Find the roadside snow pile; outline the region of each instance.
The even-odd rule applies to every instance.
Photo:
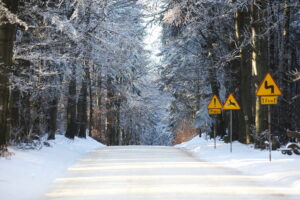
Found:
[[[199,138],[198,136],[189,141],[175,146],[175,147],[188,150],[196,157],[203,160],[220,164],[220,165],[236,169],[247,175],[253,176],[257,183],[278,191],[283,194],[290,196],[293,199],[300,199],[300,156],[294,155],[290,156],[286,155],[282,155],[280,151],[272,151],[272,162],[269,162],[268,157],[269,154],[267,150],[258,150],[253,148],[253,145],[245,145],[238,142],[233,142],[233,153],[230,153],[230,145],[223,142],[224,141],[217,140],[217,148],[214,150],[214,140]]]
[[[70,140],[61,135],[57,135],[55,141],[49,141],[51,147],[44,147],[40,150],[31,150],[25,151],[13,148],[9,148],[9,151],[14,153],[14,155],[8,159],[0,158],[0,189],[1,199],[6,200],[40,200],[46,192],[52,181],[53,181],[58,177],[62,176],[67,169],[71,165],[84,154],[90,151],[104,146],[91,138],[83,139],[75,138],[74,140]]]

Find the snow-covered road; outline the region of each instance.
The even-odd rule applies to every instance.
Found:
[[[199,160],[197,160],[184,151],[171,147],[135,146],[121,146],[119,147],[108,147],[93,151],[86,156],[73,166],[68,169],[67,175],[63,178],[57,179],[54,183],[53,190],[46,194],[46,199],[75,199],[86,200],[90,199],[117,200],[136,200],[159,199],[163,200],[170,199],[191,200],[195,199],[199,200],[212,199],[235,199],[242,200],[249,199],[256,200],[260,199],[267,200],[287,199],[286,197],[276,193],[272,189],[259,186],[251,177],[234,170]]]

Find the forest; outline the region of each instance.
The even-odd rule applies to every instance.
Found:
[[[256,91],[267,72],[271,73],[284,94],[279,99],[278,105],[272,106],[272,121],[273,149],[288,141],[286,130],[299,131],[300,120],[299,77],[299,67],[300,31],[299,26],[300,18],[299,1],[287,0],[272,1],[264,0],[257,0],[241,1],[237,0],[225,1],[199,1],[189,0],[187,1],[169,1],[168,9],[163,17],[164,23],[164,31],[162,40],[164,47],[162,51],[164,66],[162,73],[162,77],[164,84],[172,93],[175,99],[170,107],[171,117],[171,127],[173,131],[185,134],[186,126],[192,123],[200,130],[191,130],[191,132],[200,131],[211,132],[211,126],[216,126],[217,133],[226,140],[229,124],[229,112],[225,112],[220,116],[213,118],[207,116],[207,106],[213,94],[219,96],[223,103],[230,93],[234,94],[241,106],[241,110],[233,113],[233,139],[248,144],[254,142],[258,148],[264,148],[264,144],[268,131],[267,106],[260,104],[260,98],[255,96]]]
[[[198,134],[206,132],[212,136],[212,130],[216,127],[217,133],[224,141],[228,140],[229,112],[225,111],[216,117],[208,114],[207,106],[213,95],[217,95],[223,103],[230,93],[234,94],[241,107],[240,111],[233,111],[233,139],[246,144],[255,143],[258,148],[263,148],[268,133],[267,106],[260,105],[260,98],[255,96],[256,90],[267,73],[272,74],[283,94],[272,108],[272,132],[274,149],[288,142],[286,130],[300,131],[300,2],[296,0],[166,0],[160,1],[130,0],[0,0],[0,150],[6,152],[8,144],[23,147],[27,144],[34,148],[34,141],[44,138],[55,139],[55,134],[62,134],[69,138],[90,136],[107,145],[168,145],[180,143]],[[160,46],[158,55],[159,63],[152,63],[150,50],[145,48],[145,39],[148,27],[161,26]]]

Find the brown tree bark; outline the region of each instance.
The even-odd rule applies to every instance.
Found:
[[[108,145],[116,145],[116,140],[115,123],[115,119],[114,110],[115,112],[114,100],[115,96],[113,87],[112,82],[113,81],[112,77],[108,76],[107,79],[107,94],[106,103],[107,117],[107,125],[106,129],[107,141]]]
[[[96,91],[96,98],[95,96],[96,102],[96,109],[94,109],[94,116],[93,121],[94,126],[93,130],[96,132],[92,135],[95,136],[99,138],[101,142],[106,143],[105,133],[105,127],[103,122],[104,117],[102,117],[104,113],[103,104],[104,101],[101,99],[103,99],[102,86],[102,80],[101,73],[97,73],[96,78],[97,79],[96,86],[97,84]]]
[[[82,85],[79,96],[78,100],[77,109],[77,124],[79,129],[78,132],[78,137],[82,138],[86,138],[87,120],[87,82],[86,78],[83,79],[86,79],[82,81]]]
[[[8,120],[9,112],[9,80],[7,74],[8,69],[6,68],[12,64],[13,48],[13,41],[15,37],[16,31],[16,26],[10,24],[0,25],[0,149],[3,148],[5,149],[9,138],[9,124]],[[17,6],[18,0],[4,0],[3,2],[5,3],[10,11],[15,13],[17,10]]]
[[[266,8],[267,10],[268,0],[255,0],[252,4],[252,11],[251,15],[252,23],[252,41],[254,48],[252,55],[252,73],[254,80],[254,85],[256,90],[257,90],[261,82],[265,76],[269,69],[268,54],[268,39],[266,35],[267,24],[264,19],[267,19],[267,13]],[[256,96],[255,109],[255,117],[256,135],[258,136],[262,132],[267,129],[267,107],[260,104],[260,98]]]
[[[251,65],[251,46],[248,42],[248,38],[245,36],[251,31],[249,26],[250,22],[250,13],[247,8],[242,10],[239,10],[236,14],[236,34],[240,48],[240,88],[240,95],[241,113],[242,115],[240,119],[242,128],[239,132],[239,141],[248,144],[250,143],[250,126],[253,121],[252,110],[252,98],[251,77],[252,79],[251,72],[252,72]]]
[[[53,100],[51,100],[50,105],[49,112],[50,116],[49,123],[49,129],[48,140],[54,140],[55,138],[55,133],[57,129],[57,121],[58,105],[58,98],[56,97],[55,96]]]
[[[68,97],[67,114],[67,128],[65,136],[68,138],[73,139],[77,134],[76,115],[76,75],[76,68],[74,65],[72,71],[72,76],[69,85],[69,93]]]
[[[282,42],[282,60],[280,63],[279,69],[280,75],[279,79],[280,81],[280,86],[283,94],[281,98],[280,99],[280,105],[279,103],[280,109],[279,107],[280,111],[279,119],[280,123],[284,125],[284,127],[290,129],[291,127],[291,121],[292,123],[291,115],[288,113],[292,113],[290,102],[292,97],[291,93],[291,89],[290,87],[292,83],[289,83],[287,78],[286,73],[291,70],[291,59],[290,38],[290,0],[285,0],[284,3],[284,19],[282,37],[283,41]]]
[[[92,134],[92,130],[94,126],[93,114],[94,112],[93,96],[92,79],[91,74],[89,69],[88,71],[87,78],[89,90],[89,124],[88,122],[89,126],[88,128],[89,130],[89,135],[91,138]]]

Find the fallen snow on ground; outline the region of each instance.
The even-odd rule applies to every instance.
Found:
[[[253,148],[253,145],[245,145],[238,142],[233,142],[233,152],[230,154],[230,144],[225,144],[222,140],[217,140],[217,148],[214,150],[214,140],[206,139],[204,137],[200,138],[198,136],[189,141],[175,146],[177,147],[188,150],[196,157],[203,160],[220,164],[220,165],[236,169],[247,175],[253,176],[258,183],[265,186],[279,191],[284,194],[289,195],[294,199],[300,199],[300,156],[294,155],[290,156],[286,155],[282,155],[280,151],[272,151],[272,162],[269,162],[269,154],[267,150],[258,150]]]
[[[14,155],[8,159],[6,158],[0,158],[0,189],[1,199],[6,200],[38,200],[42,198],[53,181],[64,174],[69,166],[70,166],[85,153],[100,147],[104,146],[91,138],[83,139],[75,138],[74,140],[70,140],[61,135],[57,135],[55,141],[50,141],[51,147],[44,147],[40,150],[29,150],[25,151],[13,148],[9,148],[9,151],[14,153]]]

